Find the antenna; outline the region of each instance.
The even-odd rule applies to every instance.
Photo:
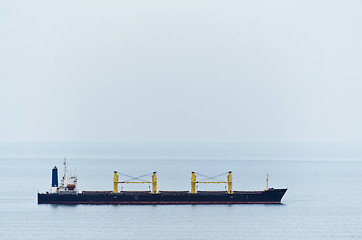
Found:
[[[64,168],[64,178],[67,174],[67,166],[66,157],[65,157],[63,162]]]

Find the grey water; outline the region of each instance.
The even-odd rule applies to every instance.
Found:
[[[9,144],[2,143],[0,147],[0,239],[197,239],[362,239],[362,164],[361,151],[358,145],[304,144],[269,144],[265,143],[241,144],[192,144],[145,143],[115,144],[96,143],[80,144],[71,143],[57,144],[42,143],[32,144],[25,143]],[[37,205],[36,193],[49,191],[51,178],[51,168],[56,165],[63,174],[62,162],[65,155],[68,160],[70,172],[78,176],[78,190],[112,190],[113,170],[133,176],[137,176],[157,171],[159,190],[190,190],[190,172],[195,171],[209,176],[233,170],[234,190],[263,190],[265,186],[265,175],[269,174],[269,187],[289,188],[280,205],[154,205],[134,206],[112,205]],[[149,185],[123,185],[123,190],[149,190]],[[198,190],[225,190],[225,185],[200,185]]]

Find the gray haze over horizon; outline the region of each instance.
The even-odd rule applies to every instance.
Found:
[[[362,34],[360,30],[362,1],[187,1],[111,1],[10,1],[0,0],[0,142],[209,142],[362,142],[362,83],[361,78]]]

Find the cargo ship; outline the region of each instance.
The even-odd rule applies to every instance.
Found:
[[[266,180],[266,189],[261,191],[233,191],[232,186],[232,172],[228,171],[226,181],[214,180],[216,176],[208,178],[215,181],[197,181],[195,172],[191,172],[191,191],[157,191],[157,177],[156,172],[153,172],[151,181],[146,181],[139,178],[130,178],[134,181],[119,181],[119,174],[114,170],[113,185],[113,191],[86,191],[78,192],[76,187],[77,183],[77,176],[67,176],[67,167],[66,160],[64,160],[64,175],[61,180],[61,184],[58,184],[58,170],[56,166],[52,170],[52,186],[50,191],[45,193],[38,193],[38,204],[111,204],[150,205],[173,204],[280,204],[282,199],[288,188],[280,189],[268,188],[268,174]],[[152,190],[148,191],[118,191],[118,184],[129,184],[127,183],[142,184],[144,183],[152,185]],[[197,184],[227,184],[227,191],[197,191]]]

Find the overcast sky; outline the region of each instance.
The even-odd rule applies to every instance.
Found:
[[[208,141],[218,142],[233,141],[312,141],[362,142],[362,31],[362,1],[308,1],[300,1],[186,0],[68,1],[0,0],[0,142],[29,141],[117,141],[121,142]]]

